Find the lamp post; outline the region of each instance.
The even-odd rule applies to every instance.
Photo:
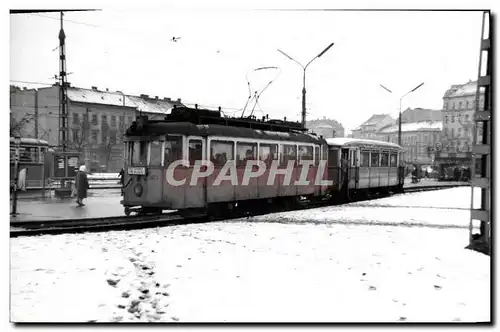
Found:
[[[302,125],[305,129],[306,125],[306,87],[305,83],[306,75],[306,70],[309,65],[316,59],[319,58],[329,50],[334,44],[335,43],[332,43],[328,46],[320,53],[311,60],[308,62],[306,66],[304,66],[300,63],[288,55],[284,52],[278,49],[278,51],[291,60],[295,62],[301,66],[303,70],[303,79],[302,100]]]
[[[20,146],[21,137],[17,132],[15,135],[14,133],[15,153],[14,167],[15,179],[14,186],[13,199],[13,203],[11,215],[16,217],[17,213],[17,193],[18,189],[19,171]]]
[[[408,92],[400,98],[399,116],[398,127],[398,145],[401,145],[401,123],[402,105],[402,101],[404,97],[420,88],[424,83],[422,83],[416,87]],[[392,93],[393,92],[381,84],[380,85],[382,88],[390,93]]]

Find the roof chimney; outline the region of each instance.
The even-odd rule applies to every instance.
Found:
[[[158,96],[154,96],[156,97],[154,98],[158,100]]]
[[[98,88],[95,86],[90,87],[93,89],[91,90],[98,91]]]
[[[179,103],[181,103],[181,98],[178,98],[177,101]]]
[[[143,94],[141,94],[140,97],[143,98],[149,98],[149,95]]]
[[[110,89],[106,88],[106,92],[109,92],[109,90]]]
[[[172,98],[165,97],[164,98],[165,101],[169,101],[170,103],[171,99]]]

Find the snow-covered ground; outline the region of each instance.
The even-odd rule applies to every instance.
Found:
[[[234,221],[104,233],[11,238],[11,320],[16,321],[105,321],[258,322],[467,322],[490,321],[490,257],[464,249],[468,240],[467,220],[470,189],[458,188],[435,192],[417,193],[337,207],[264,216]],[[412,218],[418,220],[419,227],[409,227]],[[422,227],[427,225],[454,226],[450,228]],[[397,203],[405,208],[393,208]]]

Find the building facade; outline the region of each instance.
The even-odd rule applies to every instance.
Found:
[[[146,95],[136,96],[126,95],[119,91],[99,90],[96,86],[89,89],[67,87],[68,107],[68,148],[81,153],[81,157],[91,171],[98,171],[117,172],[123,165],[123,151],[122,136],[127,128],[140,113],[152,119],[161,119],[176,105],[182,105],[180,99],[174,101],[169,98],[161,99],[157,97],[152,98]],[[50,145],[55,147],[59,145],[59,86],[55,85],[50,87],[34,90],[11,87],[10,91],[11,121],[11,132],[14,124],[18,123],[22,137],[36,138],[48,141]],[[30,120],[27,124],[26,118]]]
[[[351,134],[353,138],[374,139],[376,140],[378,136],[377,133],[380,129],[394,123],[395,121],[390,115],[386,114],[375,114],[358,127],[352,130],[352,134]]]
[[[402,123],[409,122],[407,123],[412,123],[426,121],[442,121],[442,110],[437,110],[418,108],[413,109],[407,108],[401,115]]]
[[[440,142],[441,138],[441,133],[443,125],[441,121],[421,121],[417,122],[402,123],[401,128],[401,146],[405,149],[404,160],[406,164],[429,165],[427,166],[434,165],[435,159],[435,147],[437,142]],[[396,123],[385,127],[377,132],[377,139],[398,144],[398,124]]]
[[[443,97],[443,131],[440,151],[437,152],[436,159],[437,163],[443,168],[450,166],[458,166],[469,167],[471,162],[471,156],[473,140],[474,116],[477,100],[476,102],[477,81],[469,81],[468,83],[457,85],[453,85],[445,93]],[[484,100],[484,95],[480,94],[479,106],[481,111]],[[481,135],[481,131],[478,127],[478,135]]]
[[[319,119],[311,120],[306,122],[306,127],[312,132],[318,134],[316,135],[321,135],[325,138],[344,137],[345,133],[344,127],[337,121],[332,119],[328,119],[324,116],[323,119]]]

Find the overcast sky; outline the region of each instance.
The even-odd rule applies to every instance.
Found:
[[[181,98],[184,102],[203,105],[220,105],[229,112],[243,108],[248,97],[247,76],[254,90],[264,87],[269,81],[275,80],[260,97],[260,106],[269,117],[300,120],[302,79],[302,68],[277,51],[282,50],[304,65],[331,43],[336,43],[330,50],[311,64],[306,77],[308,119],[327,117],[340,121],[348,131],[353,129],[375,113],[388,113],[395,117],[399,107],[399,98],[424,81],[424,86],[403,99],[403,107],[442,108],[442,95],[452,85],[477,79],[482,13],[478,12],[430,12],[262,11],[186,11],[137,9],[65,14],[67,68],[72,86],[117,90],[132,94],[145,94],[162,97]],[[58,51],[59,15],[54,13],[23,15],[11,15],[11,84],[24,85],[14,81],[53,83],[52,77],[59,72]],[[253,71],[261,66],[274,66],[280,69]],[[380,83],[392,90],[392,95],[381,88]],[[171,37],[182,37],[173,43]]]

